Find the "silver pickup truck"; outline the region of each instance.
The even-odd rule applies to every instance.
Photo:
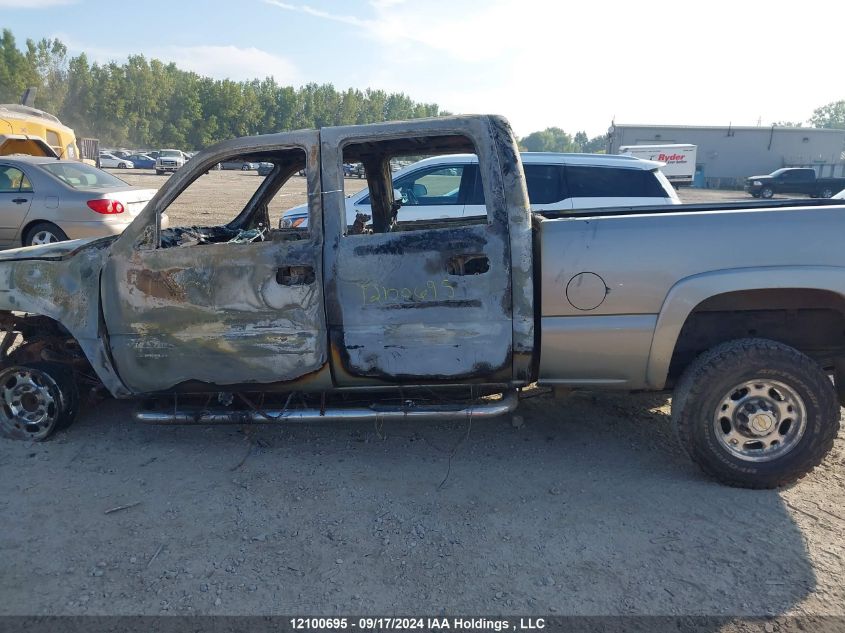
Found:
[[[566,389],[674,390],[673,417],[681,443],[703,470],[728,485],[763,488],[787,484],[810,472],[830,450],[839,427],[839,402],[845,390],[845,259],[840,242],[845,223],[842,202],[791,201],[723,206],[693,205],[597,210],[588,217],[553,210],[531,213],[517,144],[506,120],[493,116],[463,116],[363,126],[328,128],[225,141],[197,155],[162,187],[122,236],[18,249],[0,255],[0,430],[6,437],[39,440],[71,422],[78,411],[81,387],[103,387],[116,398],[142,397],[136,419],[156,424],[285,423],[318,420],[378,420],[493,417],[514,411],[522,388],[534,383]],[[477,154],[487,216],[404,222],[391,185],[390,158],[448,153]],[[233,160],[273,163],[273,170],[231,222],[222,226],[162,228],[160,218],[192,181],[218,163]],[[309,228],[274,229],[267,206],[284,182],[303,168],[307,175]],[[367,176],[373,216],[346,225],[343,163],[362,163]],[[446,191],[449,173],[426,186],[428,197]]]

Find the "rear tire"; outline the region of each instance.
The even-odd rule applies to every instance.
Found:
[[[813,470],[830,451],[839,429],[839,406],[834,388],[826,373],[815,361],[792,347],[768,339],[750,338],[726,342],[700,355],[686,370],[677,385],[673,397],[672,418],[680,441],[686,451],[705,473],[727,485],[757,489],[774,488],[795,482]]]
[[[7,438],[34,441],[45,441],[56,431],[69,426],[75,419],[78,412],[79,396],[72,370],[58,363],[41,362],[24,365],[14,365],[0,370],[0,435]]]
[[[38,222],[27,230],[22,241],[23,246],[41,245],[69,240],[64,231],[54,224],[49,222]]]
[[[824,198],[826,199],[831,198],[834,194],[835,192],[831,189],[829,188],[825,188],[820,191],[818,195],[820,198]]]

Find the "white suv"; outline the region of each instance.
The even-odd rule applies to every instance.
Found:
[[[659,169],[661,163],[625,156],[594,154],[521,153],[531,207],[534,211],[571,210],[622,206],[671,205],[681,203],[673,187]],[[473,154],[458,154],[427,158],[402,169],[393,175],[394,188],[403,196],[398,219],[407,221],[458,217],[480,216],[486,214],[477,157]],[[359,212],[371,215],[369,193],[367,188],[346,198],[347,221],[350,226]],[[285,212],[281,221],[282,227],[306,226],[307,220],[307,206],[300,205]]]

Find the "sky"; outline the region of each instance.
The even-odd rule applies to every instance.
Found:
[[[145,0],[134,2],[107,0],[0,0],[1,26],[12,30],[21,45],[26,38],[58,37],[74,55],[85,51],[94,62],[120,61],[136,53],[178,63],[180,67],[217,78],[249,79],[271,75],[281,84],[332,83],[339,89],[370,87],[405,93],[415,100],[437,104],[453,113],[495,113],[507,116],[519,136],[554,125],[572,133],[583,129],[591,136],[603,134],[614,120],[618,123],[710,125],[767,125],[783,121],[807,121],[816,107],[845,98],[845,0],[816,0],[808,5],[754,0],[663,1],[431,0],[227,0]]]

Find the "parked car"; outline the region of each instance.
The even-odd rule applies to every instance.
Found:
[[[753,176],[746,179],[745,190],[754,197],[771,198],[775,193],[806,194],[811,197],[830,198],[838,191],[845,188],[845,178],[817,178],[815,170],[811,168],[781,168],[767,175]]]
[[[100,167],[104,167],[124,169],[130,169],[134,167],[134,164],[129,160],[124,158],[120,158],[111,153],[101,152],[99,156]]]
[[[588,209],[600,207],[665,204],[681,204],[677,194],[660,169],[660,163],[627,156],[592,154],[522,153],[530,202],[534,211]],[[477,173],[477,157],[471,154],[432,157],[412,164],[393,174],[394,186],[401,194],[402,202],[399,217],[404,220],[475,216],[484,214],[484,195]],[[371,215],[368,191],[364,189],[346,199],[348,224],[352,225],[358,212]],[[284,212],[282,226],[305,226],[307,222],[307,206],[301,205]]]
[[[130,223],[152,197],[156,190],[133,187],[108,172],[81,162],[40,157],[0,156],[0,246],[4,248],[45,244],[72,239],[110,236],[120,234]]]
[[[161,149],[156,159],[155,168],[157,174],[162,175],[168,172],[172,173],[183,167],[187,159],[184,153],[177,149]]]
[[[237,159],[224,162],[220,164],[221,169],[228,170],[237,170],[246,171],[257,170],[259,166],[257,163]]]
[[[95,380],[116,397],[148,399],[133,415],[137,421],[159,424],[296,424],[331,421],[409,424],[421,420],[481,420],[515,411],[522,388],[534,383],[554,389],[674,391],[671,414],[677,437],[688,455],[710,476],[733,487],[773,488],[797,482],[830,454],[839,431],[845,355],[845,254],[841,247],[845,206],[837,201],[789,201],[602,209],[575,218],[567,209],[532,212],[516,139],[504,118],[491,116],[455,116],[363,126],[331,127],[225,141],[203,152],[185,172],[167,181],[123,235],[111,240],[46,245],[0,253],[0,328],[19,344],[0,346],[0,433],[10,438],[39,441],[74,420],[80,379],[88,389]],[[384,166],[397,151],[436,151],[477,150],[477,163],[455,163],[455,169],[475,165],[486,195],[484,219],[454,217],[424,222],[392,222],[396,207],[388,169],[372,174],[374,230],[351,233],[346,226],[342,161],[349,153]],[[160,229],[160,217],[208,167],[248,151],[288,165],[224,224]],[[267,208],[293,168],[304,165],[310,156],[307,194],[316,231],[266,228]],[[560,186],[561,162],[544,169],[550,195]]]
[[[257,172],[259,176],[266,176],[270,174],[274,167],[273,163],[267,162],[260,162],[258,166]]]
[[[127,157],[133,164],[135,169],[154,169],[156,160],[151,156],[144,154],[132,154]]]

